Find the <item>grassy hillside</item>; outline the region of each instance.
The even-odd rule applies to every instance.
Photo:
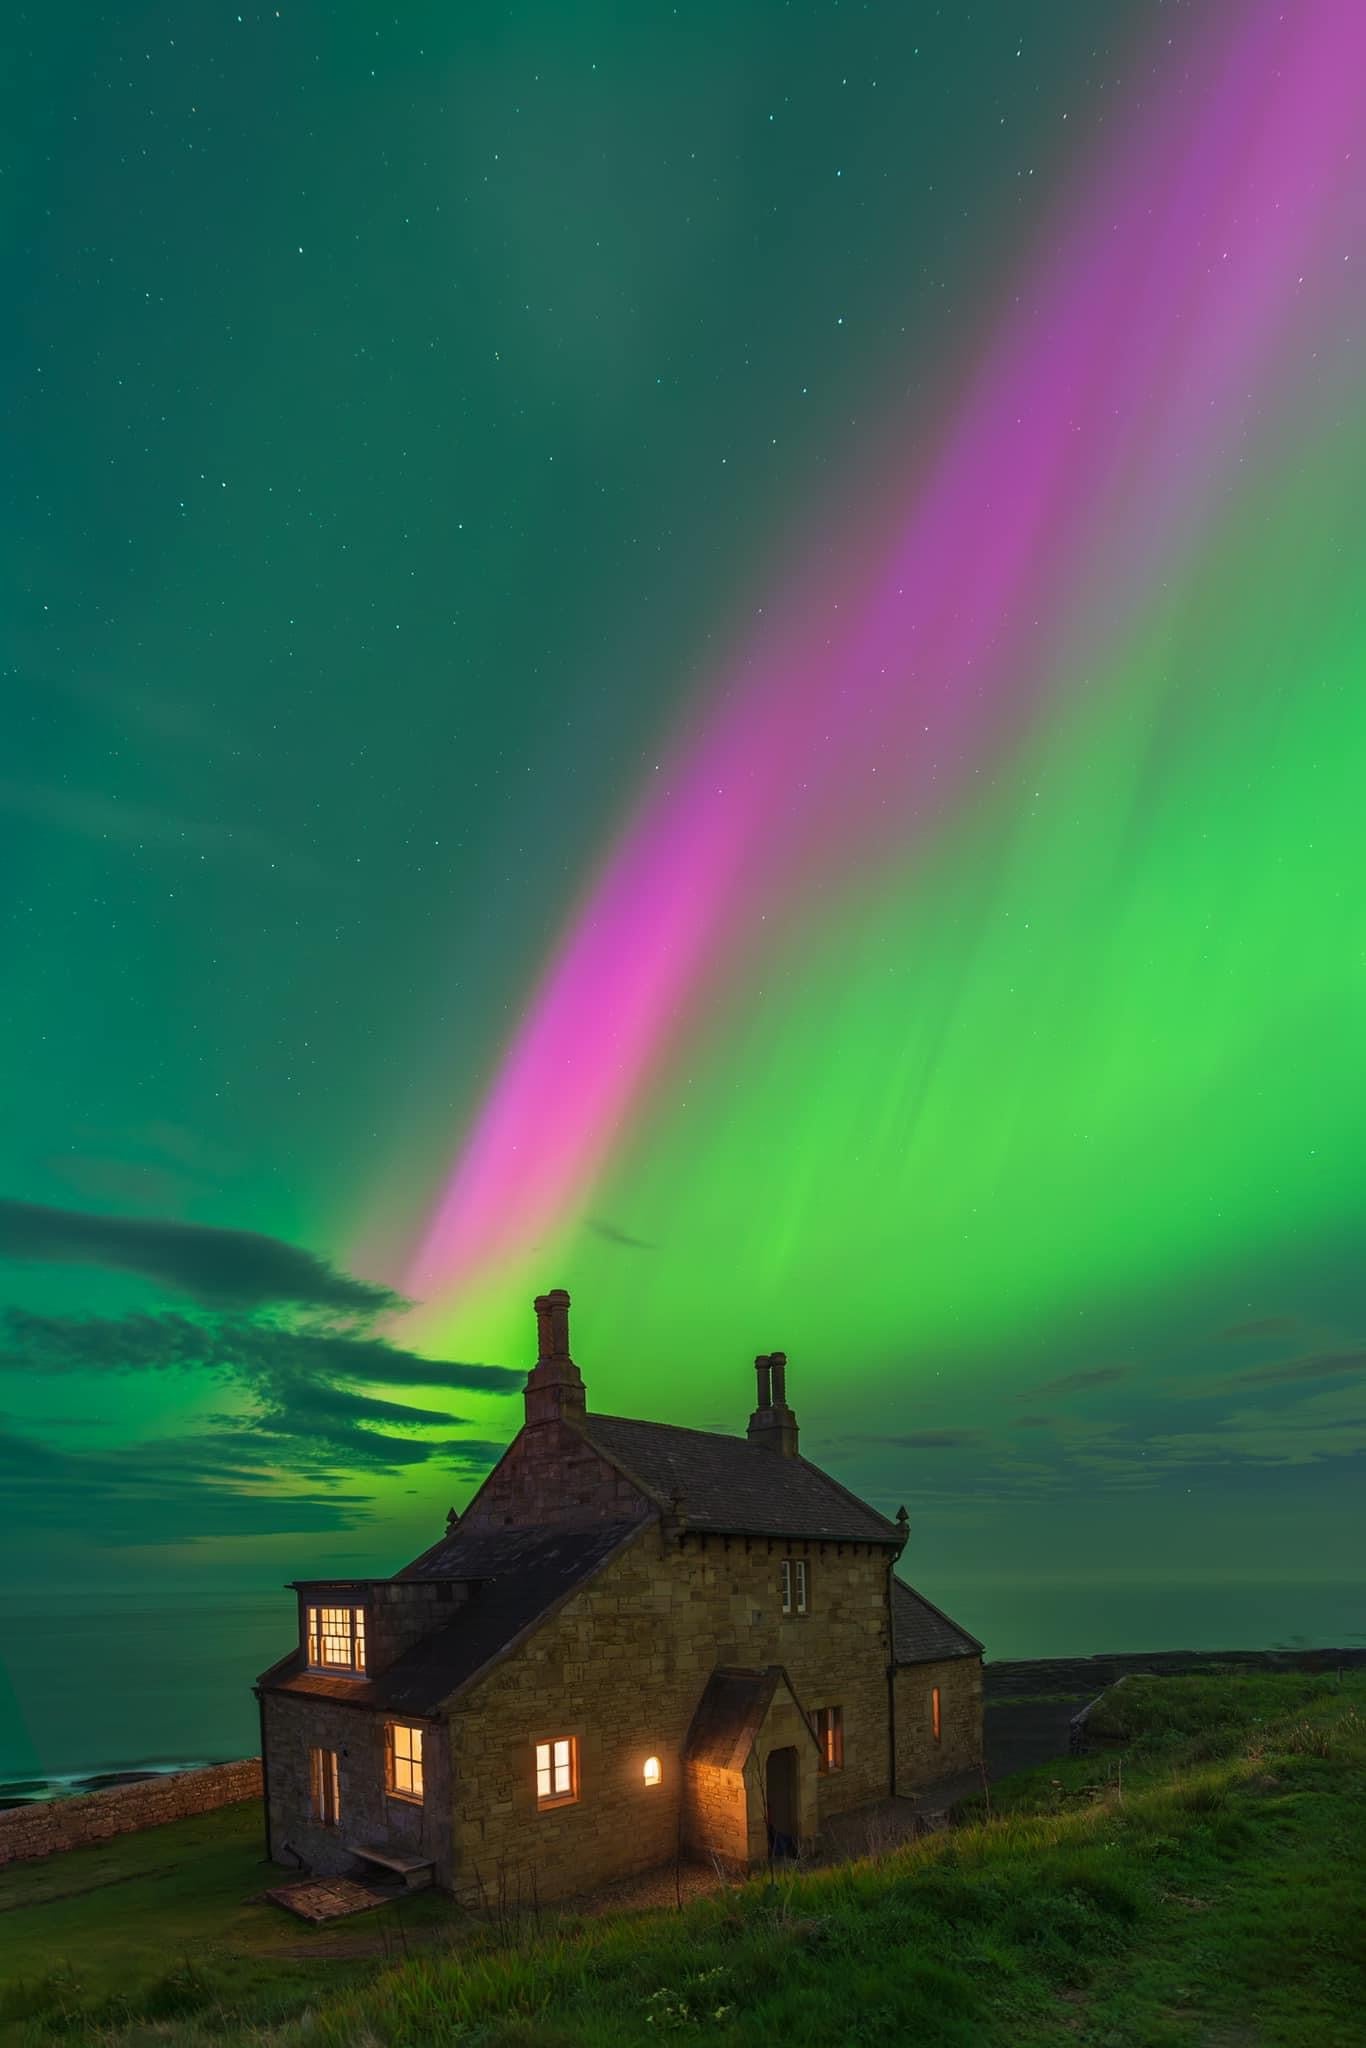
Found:
[[[387,1962],[452,1921],[452,1907],[432,1893],[405,1903],[401,1925],[389,1909],[328,1929],[314,1929],[257,1899],[264,1887],[283,1881],[283,1874],[264,1861],[260,1807],[254,1802],[222,1809],[0,1872],[0,2042],[98,2038],[95,2030],[133,2012],[169,2018],[210,2005],[262,2019],[283,2018],[342,1988],[368,1980]]]
[[[827,2048],[836,2043],[920,2043],[926,2048],[1360,2048],[1366,2028],[1366,1686],[1298,1676],[1233,1677],[1132,1680],[1112,1695],[1103,1726],[1125,1748],[1008,1780],[994,1791],[992,1818],[871,1863],[725,1892],[676,1914],[560,1927],[524,1944],[468,1927],[391,1970],[372,1962],[370,1982],[323,1997],[307,2019],[259,2026],[266,2013],[207,1960],[188,1992],[199,2013],[101,2031],[97,2016],[48,2006],[12,2023],[11,2038],[28,2044],[66,2038],[185,2048],[226,2040],[298,2048],[625,2048],[666,2035],[767,2048]]]

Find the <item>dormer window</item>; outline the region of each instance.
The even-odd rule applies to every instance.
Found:
[[[311,1606],[307,1607],[307,1657],[310,1668],[340,1674],[364,1675],[366,1668],[364,1608],[348,1606]]]

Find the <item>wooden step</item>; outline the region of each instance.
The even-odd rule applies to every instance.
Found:
[[[432,1859],[407,1856],[385,1848],[363,1845],[347,1845],[349,1853],[364,1861],[389,1870],[401,1877],[407,1885],[416,1888],[417,1884],[431,1881],[434,1867]]]

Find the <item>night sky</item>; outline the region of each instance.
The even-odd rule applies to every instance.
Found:
[[[1090,1587],[1038,1648],[1140,1648],[1125,1588],[1185,1589],[1184,1635],[1359,1637],[1366,1422],[1366,801],[1363,324],[1366,19],[1354,0],[1066,0],[518,5],[10,9],[5,18],[0,983],[0,1541],[21,1547],[26,1592],[70,1601],[161,1588],[211,1624],[214,1599],[307,1573],[391,1570],[434,1537],[518,1423],[537,1290],[566,1285],[591,1406],[707,1427],[744,1428],[755,1352],[784,1347],[805,1450],[913,1530],[905,1570],[999,1653],[1028,1652],[1027,1599],[1041,1587]],[[17,1719],[41,1752],[42,1683],[16,1668]]]

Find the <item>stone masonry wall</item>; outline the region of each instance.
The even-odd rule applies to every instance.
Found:
[[[434,1860],[436,1883],[451,1885],[448,1833],[442,1821],[451,1799],[446,1732],[441,1723],[412,1716],[403,1719],[423,1729],[425,1796],[421,1804],[388,1794],[385,1781],[385,1715],[332,1701],[269,1693],[264,1698],[272,1859],[277,1863],[330,1875],[357,1871],[352,1849],[358,1845]],[[338,1754],[339,1818],[336,1826],[325,1826],[310,1815],[310,1751],[312,1747],[334,1750]]]
[[[558,1420],[525,1426],[470,1504],[461,1524],[474,1528],[526,1527],[553,1523],[581,1527],[601,1522],[644,1518],[653,1506],[570,1425]]]
[[[887,1554],[870,1546],[797,1544],[687,1535],[680,1544],[651,1523],[524,1645],[456,1704],[451,1716],[455,1889],[464,1898],[516,1885],[545,1899],[567,1896],[673,1858],[680,1841],[683,1742],[708,1676],[716,1665],[785,1666],[804,1711],[837,1704],[844,1709],[845,1768],[818,1780],[819,1809],[824,1816],[885,1796],[889,1788]],[[542,1811],[537,1808],[533,1745],[566,1734],[578,1741],[581,1797],[572,1804]],[[784,1620],[780,1610],[780,1564],[785,1553],[809,1559],[812,1613]],[[661,1757],[662,1783],[646,1787],[642,1767],[650,1754]]]
[[[684,1772],[682,1824],[684,1838],[692,1853],[704,1859],[714,1859],[727,1868],[737,1870],[748,1866],[747,1787],[741,1772],[710,1764],[689,1763]]]
[[[894,1679],[897,1773],[896,1793],[909,1797],[937,1781],[977,1767],[981,1759],[982,1709],[982,1665],[978,1657],[962,1657],[941,1662],[899,1667]],[[940,1741],[933,1739],[932,1688],[940,1688]]]
[[[83,1795],[46,1801],[0,1813],[0,1863],[40,1860],[49,1855],[261,1796],[261,1763],[253,1758],[192,1770],[176,1772]]]

